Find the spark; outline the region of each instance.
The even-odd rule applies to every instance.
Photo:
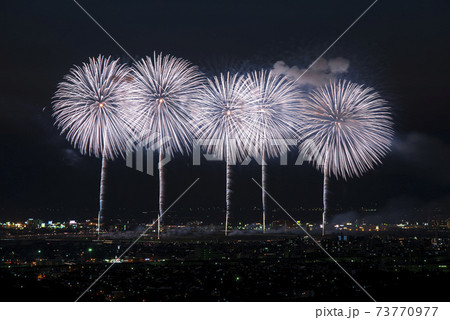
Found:
[[[315,165],[327,175],[332,175],[346,179],[350,177],[359,176],[381,163],[381,159],[385,156],[390,149],[393,133],[393,123],[390,108],[382,97],[371,88],[343,80],[318,88],[311,93],[302,113],[302,125],[299,129],[303,137],[301,147],[313,156]]]
[[[135,63],[133,71],[133,90],[131,94],[136,107],[137,117],[136,123],[139,130],[161,134],[161,139],[170,138],[169,142],[161,147],[165,153],[172,155],[176,152],[184,153],[190,149],[190,144],[193,137],[191,124],[191,115],[193,111],[192,96],[196,94],[202,81],[202,76],[197,67],[186,60],[168,55],[154,53],[153,58],[147,57]]]
[[[291,139],[296,137],[296,128],[298,125],[298,115],[303,102],[302,95],[298,88],[292,85],[292,81],[281,75],[276,74],[270,71],[261,70],[261,71],[249,74],[247,83],[251,96],[250,107],[254,109],[251,112],[253,123],[248,127],[250,139],[256,144],[255,153],[269,158],[277,156],[288,151],[290,146],[286,139]]]
[[[129,74],[129,68],[119,64],[117,59],[113,61],[100,55],[97,59],[91,58],[88,63],[84,63],[81,67],[75,66],[58,86],[53,103],[53,115],[57,126],[70,142],[84,154],[94,155],[98,157],[104,156],[108,159],[113,159],[121,155],[126,148],[126,142],[132,134],[132,126],[128,117],[129,113],[127,109],[129,105],[128,94],[130,90],[130,85],[125,79]],[[99,108],[92,108],[95,104]]]
[[[231,162],[241,159],[248,153],[244,146],[245,140],[249,138],[248,126],[252,125],[251,116],[251,111],[249,103],[251,99],[249,89],[244,76],[237,74],[232,75],[228,73],[209,79],[197,96],[196,101],[197,108],[194,112],[193,124],[195,128],[196,136],[200,139],[211,139],[211,143],[206,148],[208,153],[215,153],[221,158],[225,157]]]

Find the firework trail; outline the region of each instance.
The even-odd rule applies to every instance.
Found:
[[[238,159],[244,158],[247,153],[247,149],[244,144],[248,135],[247,127],[252,124],[249,103],[250,99],[249,88],[244,77],[237,74],[231,75],[229,73],[221,75],[208,80],[208,84],[204,85],[197,98],[197,107],[194,117],[194,121],[196,128],[197,138],[206,140],[206,152],[215,154],[221,159],[225,158],[226,164],[226,207],[225,236],[228,232],[228,220],[231,210],[232,176],[231,165],[235,164]]]
[[[123,155],[126,148],[126,143],[132,135],[132,125],[128,120],[130,102],[127,97],[131,87],[131,77],[128,68],[119,64],[117,60],[112,61],[100,55],[97,59],[91,58],[88,63],[84,63],[81,67],[75,66],[58,86],[53,102],[53,115],[57,126],[70,142],[83,153],[102,158],[102,165],[100,185],[100,206],[98,216],[97,232],[99,237],[102,216],[105,208],[105,190],[107,174],[107,161]]]
[[[322,236],[326,235],[325,234],[325,231],[326,217],[328,214],[328,208],[329,188],[329,176],[326,174],[324,174],[323,189],[323,205],[322,224]]]
[[[104,213],[105,207],[105,199],[107,176],[108,171],[107,170],[107,161],[105,157],[103,155],[102,160],[101,175],[100,182],[100,186],[99,191],[100,189],[99,198],[99,207],[97,229],[97,238],[99,239],[100,234],[101,220]]]
[[[158,133],[160,140],[158,144],[159,152],[159,203],[158,240],[160,236],[161,216],[164,211],[165,179],[164,168],[162,161],[166,155],[172,156],[176,152],[184,153],[188,150],[193,137],[191,124],[192,104],[192,98],[196,93],[202,81],[202,77],[197,67],[185,60],[168,55],[163,56],[161,52],[158,56],[155,52],[153,58],[147,57],[137,62],[134,66],[134,86],[132,96],[136,107],[137,119],[137,126],[142,132],[146,132],[150,135]]]
[[[328,208],[328,178],[332,175],[346,179],[352,177],[361,175],[381,163],[381,159],[386,155],[390,148],[393,135],[393,124],[390,109],[380,95],[371,88],[345,81],[338,81],[316,89],[309,95],[308,102],[303,109],[302,116],[302,125],[299,129],[303,140],[301,144],[302,150],[312,155],[314,164],[324,175],[324,207],[322,233],[324,233],[325,225],[325,218]]]
[[[159,161],[158,165],[159,173],[159,217],[157,221],[157,235],[158,239],[160,239],[161,219],[163,212],[164,214],[165,206],[165,174],[164,165],[163,167],[164,151],[162,145],[163,144],[160,144],[159,153]]]
[[[266,189],[267,185],[266,170],[266,158],[271,158],[287,152],[290,147],[289,140],[295,137],[295,130],[298,119],[299,109],[302,99],[297,87],[293,86],[291,81],[285,77],[274,73],[270,71],[260,71],[249,74],[247,83],[252,99],[250,103],[253,124],[248,127],[250,140],[254,145],[248,144],[252,150],[248,151],[262,158],[261,164],[262,196],[263,233],[265,231],[266,205]]]

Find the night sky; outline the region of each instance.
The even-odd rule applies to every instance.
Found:
[[[351,62],[345,78],[373,86],[390,102],[395,115],[396,135],[392,151],[382,165],[358,179],[333,182],[333,197],[344,212],[367,206],[377,206],[384,215],[391,215],[404,208],[422,208],[424,215],[430,215],[437,208],[447,213],[450,207],[450,134],[448,122],[450,118],[450,3],[446,0],[439,1],[405,0],[394,1],[380,0],[323,58],[343,57]],[[77,65],[101,54],[131,60],[73,1],[14,1],[2,2],[0,29],[2,42],[0,82],[0,221],[13,218],[41,217],[45,218],[92,217],[96,214],[101,160],[78,154],[53,125],[51,100],[58,83],[73,65]],[[278,60],[303,69],[316,59],[372,2],[364,0],[268,1],[93,1],[79,0],[80,4],[135,58],[151,55],[155,50],[185,58],[201,66],[245,66],[250,69],[269,68]],[[192,167],[190,157],[179,157],[168,165],[167,199],[169,203],[199,176],[201,181],[173,208],[180,214],[188,207],[224,206],[224,163],[209,163],[199,167]],[[126,167],[124,160],[116,160],[110,169],[109,205],[119,214],[130,217],[138,211],[157,211],[158,179]],[[281,167],[275,159],[269,169],[270,192],[286,207],[321,207],[322,176],[310,165]],[[237,167],[234,196],[236,208],[251,208],[260,204],[260,189],[251,181],[250,177],[260,178],[259,168],[254,165],[247,167]]]

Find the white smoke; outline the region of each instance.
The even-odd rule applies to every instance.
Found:
[[[336,79],[336,75],[348,72],[348,69],[350,65],[350,61],[341,57],[339,57],[328,60],[321,58],[306,72],[305,68],[301,69],[296,66],[289,67],[284,61],[277,61],[272,68],[275,73],[282,74],[295,81],[296,80],[296,84],[301,85],[307,85],[315,87],[327,83]]]
[[[334,74],[347,73],[350,63],[350,61],[346,59],[341,57],[337,57],[337,58],[330,59],[328,62],[328,66],[331,73]]]

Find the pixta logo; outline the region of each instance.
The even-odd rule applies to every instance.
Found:
[[[239,164],[244,166],[249,165],[253,159],[260,165],[266,165],[265,160],[268,156],[263,156],[263,150],[270,148],[274,148],[282,166],[288,165],[288,157],[287,155],[289,150],[298,150],[298,153],[295,163],[296,166],[302,165],[305,161],[323,164],[324,160],[322,153],[316,146],[313,140],[303,144],[307,146],[306,150],[299,150],[298,148],[298,141],[294,139],[268,139],[263,142],[257,143],[235,139],[231,139],[227,141],[223,141],[219,139],[194,139],[192,143],[192,161],[193,165],[197,166],[201,165],[202,156],[207,161],[222,161],[226,160],[231,165]],[[170,152],[164,152],[164,150],[169,150],[171,137],[163,136],[158,133],[142,132],[127,143],[126,160],[127,167],[134,168],[139,171],[153,176],[155,171],[154,164],[154,154],[157,150],[159,154],[158,169],[170,162],[172,158]]]

